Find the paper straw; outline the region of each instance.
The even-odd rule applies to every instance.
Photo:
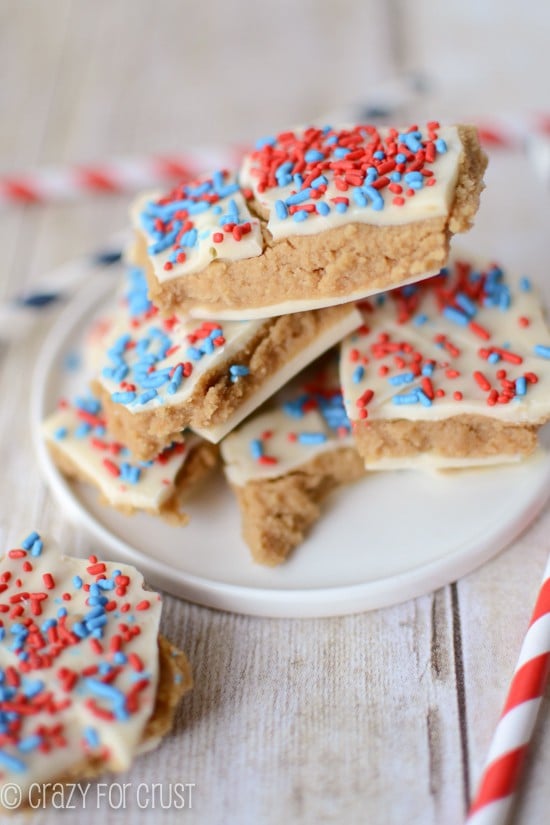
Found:
[[[4,342],[11,340],[20,340],[30,333],[35,325],[50,309],[54,309],[73,296],[81,285],[103,273],[112,273],[113,285],[120,276],[119,264],[123,256],[123,250],[128,240],[129,234],[126,230],[112,235],[102,248],[91,254],[69,262],[44,275],[36,285],[4,302],[0,302],[0,340]]]
[[[548,677],[550,664],[550,561],[549,557],[528,629],[525,635],[504,706],[491,744],[484,771],[468,815],[467,825],[502,825],[507,821],[517,794],[524,760],[532,736]]]
[[[50,203],[74,200],[87,195],[132,193],[148,187],[164,186],[172,181],[188,180],[207,170],[236,165],[243,153],[242,147],[226,147],[198,149],[169,157],[163,156],[154,156],[138,158],[119,158],[96,164],[45,168],[27,173],[0,176],[0,206],[15,204]]]

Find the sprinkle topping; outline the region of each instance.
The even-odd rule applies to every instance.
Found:
[[[258,256],[262,251],[262,238],[258,220],[252,216],[234,175],[225,170],[217,170],[211,176],[203,177],[189,184],[181,184],[166,195],[142,199],[136,208],[136,221],[148,240],[148,251],[159,279],[164,280],[199,271],[215,259],[230,260]]]
[[[267,211],[268,228],[276,238],[296,234],[308,234],[353,221],[379,224],[398,223],[445,214],[450,204],[450,195],[457,177],[460,142],[456,129],[440,130],[439,123],[431,122],[422,131],[416,124],[404,129],[380,129],[368,124],[345,127],[311,127],[284,132],[261,141],[253,152],[245,158],[240,176],[241,184],[250,188],[256,201]]]
[[[0,580],[3,584],[0,601],[0,775],[3,781],[12,777],[23,788],[28,788],[34,780],[57,779],[92,751],[109,765],[128,765],[135,752],[155,700],[158,671],[157,637],[160,614],[159,596],[143,589],[142,579],[134,568],[103,563],[92,555],[88,561],[61,556],[55,547],[45,547],[37,533],[30,533],[19,548],[10,549],[0,563]],[[139,661],[139,682],[134,676]],[[40,554],[32,555],[39,543]]]
[[[325,359],[321,367],[311,368],[306,375],[296,379],[277,396],[274,407],[271,411],[254,416],[222,441],[221,448],[229,480],[239,486],[250,479],[280,476],[311,459],[319,452],[350,444],[351,426],[344,409],[335,360]]]
[[[438,419],[463,413],[494,415],[511,420],[541,420],[550,415],[550,402],[538,379],[547,376],[544,361],[550,351],[550,335],[534,291],[507,277],[502,267],[495,264],[479,269],[469,262],[457,260],[434,278],[398,289],[360,303],[366,324],[342,344],[341,376],[347,412],[353,421],[378,418]],[[518,323],[521,318],[529,318],[529,325]]]
[[[44,432],[47,439],[87,478],[94,481],[106,499],[112,504],[157,512],[164,501],[173,493],[176,476],[186,460],[194,436],[187,437],[185,441],[174,443],[151,461],[141,461],[134,458],[128,449],[109,434],[99,401],[92,394],[66,403],[44,423]]]
[[[168,318],[160,318],[147,299],[147,284],[142,269],[131,268],[123,306],[119,308],[102,345],[100,381],[111,394],[112,401],[127,407],[132,412],[139,412],[164,405],[178,404],[190,397],[207,371],[219,369],[232,353],[238,354],[240,350],[262,325],[263,321],[199,321],[174,315]],[[236,364],[230,368],[229,379],[231,383],[247,374],[249,369],[246,365]]]

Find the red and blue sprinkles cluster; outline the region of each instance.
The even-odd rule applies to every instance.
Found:
[[[175,455],[185,453],[186,445],[182,442],[175,442],[166,448],[153,460],[145,461],[141,460],[131,461],[131,454],[128,448],[109,436],[100,402],[94,395],[76,397],[72,405],[64,399],[58,405],[61,410],[70,409],[79,423],[71,430],[65,425],[58,427],[53,434],[54,440],[60,442],[70,437],[80,440],[85,440],[90,449],[102,455],[102,466],[105,472],[119,480],[122,486],[138,484],[147,468],[157,464],[165,465]]]
[[[360,303],[366,322],[358,331],[346,355],[353,368],[351,374],[351,384],[369,383],[373,370],[392,387],[400,390],[391,397],[392,404],[430,407],[443,398],[459,402],[464,400],[464,379],[471,379],[484,395],[488,407],[522,400],[540,379],[536,372],[523,366],[527,353],[516,352],[509,341],[500,339],[491,327],[491,317],[484,313],[485,322],[481,324],[480,311],[487,309],[510,316],[509,334],[516,339],[517,331],[531,326],[532,319],[522,315],[515,317],[513,294],[501,266],[493,265],[484,270],[477,270],[468,262],[458,261],[450,268],[445,268],[434,278],[401,288]],[[368,419],[368,407],[375,396],[375,385],[366,388],[355,400],[355,418]],[[415,334],[407,341],[406,325],[418,328],[427,339],[423,352]],[[550,348],[542,343],[534,346],[531,356],[550,358]],[[475,369],[465,374],[463,354],[474,357],[478,362]],[[384,328],[384,321],[390,319],[404,328],[403,334]],[[531,284],[527,278],[521,278],[519,292],[531,292]],[[433,357],[434,346],[442,351],[441,359]],[[369,335],[369,345],[361,348],[361,339]],[[443,330],[437,318],[443,318],[448,322]],[[449,326],[457,328],[456,336],[449,332]],[[384,309],[390,306],[390,316]]]
[[[438,135],[439,123],[432,121],[427,124],[424,136],[416,124],[403,131],[390,128],[382,135],[376,127],[371,125],[357,125],[350,129],[317,128],[310,127],[301,132],[287,131],[260,141],[251,156],[250,171],[261,200],[262,193],[291,188],[290,193],[274,202],[275,215],[281,220],[289,218],[298,223],[318,215],[325,217],[332,212],[345,213],[352,202],[357,207],[381,211],[387,205],[381,193],[388,192],[394,206],[401,207],[420,190],[437,182],[431,166],[438,156],[447,152],[446,141]],[[332,183],[339,193],[326,197],[327,189]]]
[[[319,412],[331,433],[336,437],[343,438],[350,434],[351,426],[344,407],[342,393],[339,387],[331,387],[322,373],[317,380],[309,382],[295,397],[283,403],[282,408],[286,415],[297,422],[305,417],[308,412],[315,411]],[[263,432],[259,438],[250,439],[249,448],[252,458],[260,465],[276,465],[280,459],[270,453],[268,449],[269,443],[275,432],[270,429]],[[324,430],[314,431],[297,429],[287,433],[288,441],[306,446],[318,446],[326,443],[330,437]]]
[[[133,648],[141,632],[139,615],[152,607],[149,598],[142,598],[134,605],[129,599],[130,576],[117,569],[110,569],[94,555],[90,556],[82,573],[73,577],[70,585],[60,593],[55,565],[40,574],[42,588],[29,587],[29,579],[36,566],[44,567],[43,543],[38,533],[32,532],[18,547],[8,551],[0,576],[0,646],[2,662],[0,666],[0,772],[26,773],[28,755],[37,752],[45,757],[54,750],[68,747],[65,711],[75,704],[83,704],[87,711],[98,720],[124,722],[141,707],[143,691],[150,686],[151,675],[146,671],[146,664]],[[91,750],[108,760],[109,754],[94,725],[83,726],[81,746],[84,754]],[[85,593],[85,611],[79,606],[75,615],[71,616],[71,607],[77,593]],[[63,655],[73,650],[86,651],[81,661]],[[123,673],[125,687],[120,687]]]
[[[147,284],[142,269],[130,268],[128,274],[128,284],[124,299],[127,309],[129,330],[118,335],[106,352],[109,363],[100,370],[102,377],[118,384],[118,389],[110,394],[115,403],[143,405],[153,401],[157,404],[164,404],[168,397],[175,395],[183,384],[193,373],[194,365],[207,356],[215,355],[226,343],[223,324],[219,321],[204,321],[184,324],[177,315],[161,319],[147,296]],[[249,368],[244,365],[234,364],[229,367],[229,379],[232,384],[249,374]]]
[[[169,272],[174,266],[185,263],[192,254],[203,243],[221,245],[227,236],[238,242],[253,229],[248,216],[242,214],[236,201],[232,196],[240,191],[238,184],[227,170],[218,170],[210,177],[187,184],[181,184],[166,195],[148,202],[140,214],[141,226],[149,237],[153,239],[148,248],[149,254],[153,256],[171,250],[163,268]],[[217,228],[213,233],[210,226],[202,226],[198,217],[208,213]]]

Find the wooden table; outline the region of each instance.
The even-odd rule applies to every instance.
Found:
[[[388,609],[335,620],[268,620],[220,613],[165,597],[163,631],[189,653],[197,686],[181,705],[174,731],[159,750],[138,760],[124,782],[193,782],[192,811],[164,811],[102,808],[103,822],[146,822],[255,823],[307,822],[460,824],[483,762],[513,668],[548,551],[549,510],[519,540],[480,570],[437,592]],[[306,119],[335,105],[335,90],[347,89],[348,100],[360,99],[363,83],[354,63],[368,51],[371,84],[389,72],[385,19],[377,3],[345,3],[347,29],[326,3],[318,14],[292,3],[295,31],[288,54],[277,43],[288,30],[285,2],[269,21],[270,41],[250,35],[267,22],[258,4],[239,3],[216,24],[227,4],[206,3],[194,10],[191,22],[176,2],[104,2],[73,4],[68,0],[43,3],[4,2],[0,8],[0,58],[2,62],[0,164],[8,172],[42,163],[92,160],[153,150],[170,152],[208,137],[210,141],[239,140],[283,123]],[[5,474],[0,503],[0,545],[4,549],[34,527],[60,540],[67,551],[83,552],[89,546],[82,532],[66,523],[37,473],[27,422],[32,367],[45,330],[42,326],[30,340],[2,346],[0,365],[0,451]],[[3,211],[0,223],[1,298],[36,282],[51,267],[94,248],[126,222],[127,198],[108,197],[62,206],[21,207]],[[548,270],[548,197],[521,156],[504,153],[493,157],[478,223],[464,245],[499,258],[542,282]],[[527,769],[517,823],[547,822],[547,774],[550,764],[550,723],[545,704]],[[315,21],[315,43],[345,49],[347,63],[316,62],[317,83],[307,70],[315,48],[301,55],[301,33]],[[98,821],[96,808],[78,811],[79,825]],[[51,825],[60,812],[37,813],[35,821]],[[266,66],[282,95],[261,81]],[[237,11],[246,5],[245,29]]]

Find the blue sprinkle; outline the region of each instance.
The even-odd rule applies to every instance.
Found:
[[[316,204],[316,209],[317,213],[323,216],[325,216],[329,214],[330,210],[330,206],[325,202],[321,201]]]
[[[67,615],[67,609],[64,607],[62,607],[58,609],[57,614],[58,618],[66,617]]]
[[[74,437],[78,439],[85,438],[90,432],[92,428],[90,424],[86,422],[81,422],[75,429],[73,433]]]
[[[30,550],[35,541],[40,538],[39,534],[35,531],[31,532],[21,543],[21,547],[26,550]]]
[[[19,751],[25,753],[30,752],[36,749],[43,741],[42,737],[37,734],[33,735],[30,735],[23,739],[19,741],[17,746]]]
[[[297,211],[293,213],[292,217],[295,222],[302,222],[308,219],[308,214],[309,213],[304,210],[297,210]]]
[[[276,138],[272,136],[267,136],[260,139],[256,142],[255,147],[258,150],[260,150],[267,146],[274,146],[276,143]]]
[[[245,376],[249,374],[250,370],[247,366],[234,364],[229,367],[229,371],[231,376],[238,377]]]
[[[85,678],[85,685],[91,693],[101,698],[112,700],[116,705],[124,707],[126,699],[125,694],[120,690],[112,685],[100,681],[92,678]]]
[[[501,357],[499,353],[495,352],[491,352],[488,357],[487,360],[489,363],[494,364],[498,363],[501,359]]]
[[[389,383],[394,386],[398,386],[409,383],[413,382],[415,375],[411,372],[407,372],[395,375],[388,378]]]
[[[418,399],[417,390],[413,391],[414,392],[403,394],[397,395],[392,397],[392,403],[397,405],[406,404],[414,404],[418,403]]]
[[[23,691],[24,695],[28,698],[32,698],[40,693],[44,688],[44,682],[40,680],[29,680],[25,679],[23,685]]]
[[[389,174],[390,181],[395,182],[400,182],[402,179],[402,175],[400,172],[394,171]]]
[[[183,367],[179,363],[174,372],[170,383],[167,389],[168,394],[172,395],[175,394],[181,383],[183,374]]]
[[[203,353],[198,349],[194,347],[189,347],[186,352],[187,356],[188,357],[192,360],[197,361],[201,359],[203,355]]]
[[[19,635],[25,638],[28,634],[28,631],[26,627],[19,623],[13,623],[9,631],[14,635]]]
[[[114,664],[118,665],[122,665],[126,663],[127,661],[127,656],[121,651],[117,651],[113,656],[113,660]]]
[[[111,398],[113,402],[117,403],[126,404],[130,403],[134,401],[136,397],[136,393],[131,391],[127,391],[123,392],[116,392],[112,393]]]
[[[278,218],[282,220],[288,218],[288,211],[286,206],[283,201],[279,199],[275,203],[275,211]]]
[[[324,185],[328,185],[328,179],[323,175],[319,175],[318,177],[314,179],[311,183],[311,187],[316,189],[320,186]]]
[[[362,365],[358,365],[354,370],[352,376],[352,383],[356,384],[360,383],[363,378],[365,373],[365,369]]]
[[[252,439],[250,442],[250,450],[252,457],[256,460],[260,458],[263,454],[263,446],[261,440],[257,439]]]
[[[400,152],[395,155],[395,161],[398,165],[399,164],[405,163],[407,158],[405,157],[407,156]]]
[[[0,750],[0,765],[1,765],[11,771],[21,773],[26,771],[26,766],[24,762],[9,754],[2,750]]]
[[[373,153],[373,157],[379,160],[383,160],[385,157],[385,152],[380,150],[377,151]]]
[[[83,583],[82,579],[80,576],[76,575],[73,578],[73,585],[76,589],[80,589],[82,587]]]
[[[364,190],[372,201],[372,209],[376,211],[381,211],[384,207],[384,202],[383,198],[379,192],[371,186],[365,186]]]
[[[535,345],[534,350],[534,354],[546,359],[550,359],[550,346],[541,345]]]
[[[158,395],[156,389],[149,389],[139,395],[138,399],[138,403],[143,405],[147,403]]]
[[[324,154],[317,150],[313,149],[309,149],[305,154],[305,161],[308,163],[312,163],[320,161],[324,159]]]
[[[348,205],[344,202],[337,202],[335,205],[335,210],[340,213],[346,213],[348,209]]]
[[[343,147],[336,147],[333,153],[335,159],[342,159],[346,157],[349,153],[350,149]]]
[[[473,301],[465,293],[459,292],[455,297],[456,301],[464,312],[471,318],[475,316],[477,311],[476,307]]]
[[[429,320],[427,315],[423,313],[420,313],[413,318],[413,324],[417,326],[421,326],[423,325]]]
[[[468,316],[461,311],[451,306],[445,306],[443,310],[442,314],[450,320],[462,326],[467,326],[469,322]]]
[[[445,140],[441,138],[437,138],[435,142],[435,146],[438,153],[443,154],[447,152],[447,145]]]
[[[33,544],[31,548],[31,556],[36,557],[40,556],[42,552],[43,548],[43,541],[38,537]]]
[[[97,748],[100,744],[100,740],[97,732],[95,728],[91,727],[85,727],[83,731],[84,737],[88,745],[92,748]]]
[[[526,394],[527,384],[525,376],[521,376],[516,379],[515,384],[515,391],[517,396],[523,396]]]
[[[368,202],[366,196],[361,188],[353,188],[352,196],[356,204],[360,207],[366,207]]]
[[[55,619],[51,618],[44,621],[41,627],[41,631],[45,632],[52,627],[54,627],[57,625],[57,621]]]
[[[327,441],[327,437],[325,433],[317,432],[303,432],[298,434],[297,439],[299,443],[306,445],[315,445],[323,443]]]
[[[532,290],[532,285],[530,280],[527,276],[523,276],[520,281],[520,290],[524,292],[528,292]]]
[[[80,638],[86,638],[89,632],[85,624],[81,622],[75,622],[72,628],[72,632]]]
[[[213,354],[215,347],[211,338],[209,337],[203,340],[200,346],[200,350],[205,354]]]
[[[310,188],[297,192],[286,199],[286,205],[297,205],[304,202],[310,198]]]
[[[422,389],[417,389],[416,394],[422,405],[426,407],[430,407],[433,405],[431,400]]]

